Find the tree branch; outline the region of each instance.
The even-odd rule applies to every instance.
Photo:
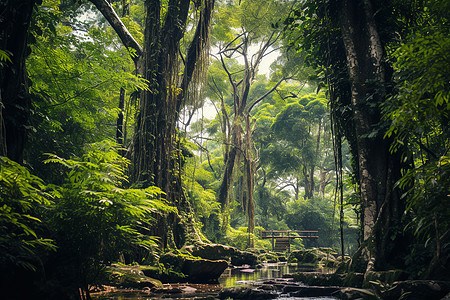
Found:
[[[143,53],[143,49],[134,38],[123,23],[120,18],[116,13],[110,3],[105,0],[88,0],[95,5],[100,12],[105,18],[118,35],[125,47],[135,50],[135,54],[131,54],[131,57],[136,64],[138,62]]]
[[[250,113],[253,107],[261,101],[275,90],[283,81],[287,79],[288,78],[282,78],[278,83],[263,95],[252,103],[249,107],[247,111],[247,113]]]

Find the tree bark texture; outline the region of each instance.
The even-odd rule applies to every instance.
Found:
[[[176,123],[188,88],[192,81],[196,66],[201,58],[201,53],[208,44],[209,27],[214,0],[205,0],[194,37],[188,49],[183,75],[179,79],[178,74],[181,68],[179,56],[180,50],[180,41],[183,37],[188,16],[190,0],[170,0],[164,20],[161,20],[161,2],[157,0],[148,0],[146,4],[147,15],[145,27],[144,42],[144,77],[149,83],[149,90],[142,92],[133,151],[133,166],[132,181],[141,182],[145,185],[153,184],[161,188],[166,194],[167,199],[174,204],[183,198],[180,177],[176,174],[180,172],[178,164],[180,152],[176,145]]]
[[[5,51],[9,56],[12,61],[0,62],[0,155],[5,156],[19,163],[23,162],[23,155],[27,134],[30,104],[27,73],[25,69],[25,59],[27,55],[28,47],[28,31],[32,16],[33,8],[35,4],[35,0],[5,0],[0,2],[0,50]]]
[[[105,17],[119,36],[125,46],[134,50],[131,56],[136,65],[138,74],[142,75],[148,82],[148,90],[142,91],[131,152],[131,182],[143,187],[154,185],[160,188],[165,194],[164,198],[181,210],[189,210],[181,183],[181,171],[182,161],[180,145],[177,141],[177,124],[179,113],[189,87],[195,79],[195,75],[208,45],[210,20],[214,5],[214,0],[195,1],[196,7],[200,12],[200,16],[193,39],[189,46],[183,71],[180,56],[180,40],[184,37],[191,0],[169,0],[164,7],[164,17],[161,13],[163,9],[163,2],[159,0],[145,0],[146,16],[144,38],[144,47],[140,46],[130,34],[110,5],[106,0],[91,0]],[[170,236],[174,234],[169,231],[160,236],[164,247],[172,243]],[[182,245],[183,241],[174,240],[177,246]],[[123,0],[124,10],[128,1]]]
[[[381,115],[379,105],[383,102],[385,95],[384,87],[386,82],[384,69],[382,63],[384,53],[381,41],[375,23],[371,1],[342,0],[340,18],[341,32],[346,52],[347,62],[351,85],[351,94],[356,140],[361,202],[363,210],[363,240],[372,245],[367,248],[367,259],[375,261],[375,266],[385,265],[389,259],[386,255],[386,249],[381,247],[387,243],[387,232],[390,225],[399,220],[398,201],[398,196],[392,191],[394,183],[398,177],[397,158],[389,153],[389,141],[383,139],[383,133],[375,131]]]
[[[245,148],[244,163],[246,182],[247,198],[246,196],[247,206],[246,204],[248,219],[248,225],[247,232],[253,235],[255,227],[255,216],[254,191],[254,175],[256,170],[256,166],[253,157],[253,146],[252,135],[253,127],[250,121],[250,115],[246,113],[245,118],[246,127],[245,138]],[[254,242],[253,238],[250,238],[249,245],[250,249],[254,247]]]

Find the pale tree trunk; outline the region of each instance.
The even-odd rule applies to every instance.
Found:
[[[320,172],[319,179],[320,177],[319,188],[319,196],[320,194],[323,198],[324,196],[325,190],[328,179],[329,170],[321,170]]]
[[[351,85],[351,99],[354,115],[354,124],[356,139],[361,203],[363,210],[363,238],[365,242],[364,257],[369,263],[369,267],[374,267],[385,265],[387,259],[385,251],[381,246],[386,245],[387,234],[386,230],[394,219],[398,218],[397,202],[398,198],[392,191],[397,173],[395,159],[389,152],[389,142],[383,139],[383,133],[372,132],[380,120],[380,104],[384,99],[385,72],[382,63],[384,53],[373,15],[372,5],[370,1],[343,0],[340,18],[342,35],[347,58],[347,62]]]
[[[248,56],[248,51],[250,40],[250,33],[243,33],[243,40],[239,48],[244,61],[244,77],[240,80],[233,79],[233,73],[229,71],[223,57],[231,57],[228,52],[236,52],[236,49],[223,49],[220,53],[220,57],[223,69],[227,74],[229,81],[233,89],[233,101],[234,117],[231,132],[231,145],[226,144],[226,150],[224,154],[225,162],[225,168],[224,173],[219,190],[218,201],[221,205],[223,218],[222,226],[228,226],[228,213],[227,213],[229,197],[233,182],[233,171],[240,161],[240,156],[244,155],[244,170],[247,193],[245,209],[249,219],[248,229],[249,233],[253,233],[255,225],[254,222],[254,209],[253,194],[255,170],[255,163],[253,159],[252,142],[252,131],[250,127],[246,128],[245,133],[243,127],[243,123],[247,121],[250,126],[250,113],[252,109],[266,97],[272,93],[286,78],[282,79],[263,95],[257,99],[250,101],[248,96],[255,77],[257,69],[267,50],[278,40],[278,36],[273,33],[264,43],[257,54],[250,60]],[[228,120],[228,116],[223,116],[224,120],[223,123]],[[224,233],[226,228],[221,228]]]
[[[315,198],[314,197],[315,186],[314,175],[316,165],[318,161],[317,157],[320,157],[319,151],[320,151],[321,132],[322,130],[322,119],[319,119],[319,123],[317,137],[316,142],[315,157],[312,162],[312,167],[311,165],[309,184],[310,182],[310,187],[311,199]]]

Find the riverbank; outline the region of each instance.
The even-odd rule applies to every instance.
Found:
[[[330,292],[325,292],[331,288],[309,287],[300,282],[295,282],[291,274],[300,271],[313,271],[330,272],[330,269],[319,270],[310,266],[303,266],[296,264],[289,264],[285,262],[278,263],[263,263],[257,268],[253,268],[248,265],[227,268],[215,284],[176,283],[166,284],[159,286],[139,288],[121,288],[109,286],[105,286],[92,292],[93,299],[123,300],[162,299],[224,299],[228,298],[239,299],[299,299],[294,293],[300,294],[304,293],[308,294],[306,290],[312,291],[308,299],[315,295],[328,296],[328,299],[338,299],[331,296]]]
[[[92,292],[92,298],[99,300],[125,300],[170,299],[220,300],[229,299],[253,300],[266,299],[291,300],[340,299],[365,299],[370,300],[374,299],[393,300],[401,299],[412,300],[442,300],[450,300],[450,282],[431,280],[410,280],[400,281],[384,286],[380,283],[374,282],[371,288],[345,287],[333,283],[332,276],[339,276],[328,270],[310,270],[306,272],[302,267],[294,264],[283,263],[264,263],[260,269],[253,269],[247,266],[228,268],[215,284],[174,283],[151,287],[131,288],[123,288],[104,286]]]
[[[127,289],[120,289],[106,286],[104,291],[99,291],[92,294],[94,299],[103,300],[133,300],[156,299],[175,299],[179,300],[184,299],[207,300],[242,299],[254,300],[265,299],[301,299],[306,298],[310,300],[318,299],[339,299],[337,296],[341,288],[335,287],[307,286],[300,282],[296,282],[291,278],[272,278],[254,281],[240,281],[241,286],[237,286],[225,288],[219,284],[192,284],[188,283],[166,284],[163,288]]]

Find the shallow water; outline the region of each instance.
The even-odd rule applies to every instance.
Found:
[[[307,268],[295,265],[284,263],[265,263],[262,268],[256,269],[252,269],[248,267],[230,268],[226,270],[219,279],[219,284],[175,284],[165,285],[165,287],[175,287],[185,289],[194,288],[196,290],[194,294],[179,294],[171,296],[166,294],[162,295],[152,295],[150,296],[146,293],[135,291],[109,293],[95,299],[122,300],[136,300],[159,299],[196,299],[217,293],[223,288],[241,286],[251,285],[256,282],[262,280],[274,278],[281,278],[285,274],[289,274],[298,271],[311,271],[311,268]],[[281,300],[324,300],[339,299],[332,297],[289,297],[281,295],[276,299]],[[330,270],[319,270],[323,272],[327,272]]]
[[[293,273],[299,271],[309,271],[316,270],[306,267],[298,266],[294,264],[280,263],[264,263],[262,268],[256,269],[250,269],[245,267],[234,268],[230,269],[226,269],[219,279],[219,283],[224,287],[231,287],[244,285],[249,282],[256,281],[261,279],[280,278],[284,276],[282,275]]]

